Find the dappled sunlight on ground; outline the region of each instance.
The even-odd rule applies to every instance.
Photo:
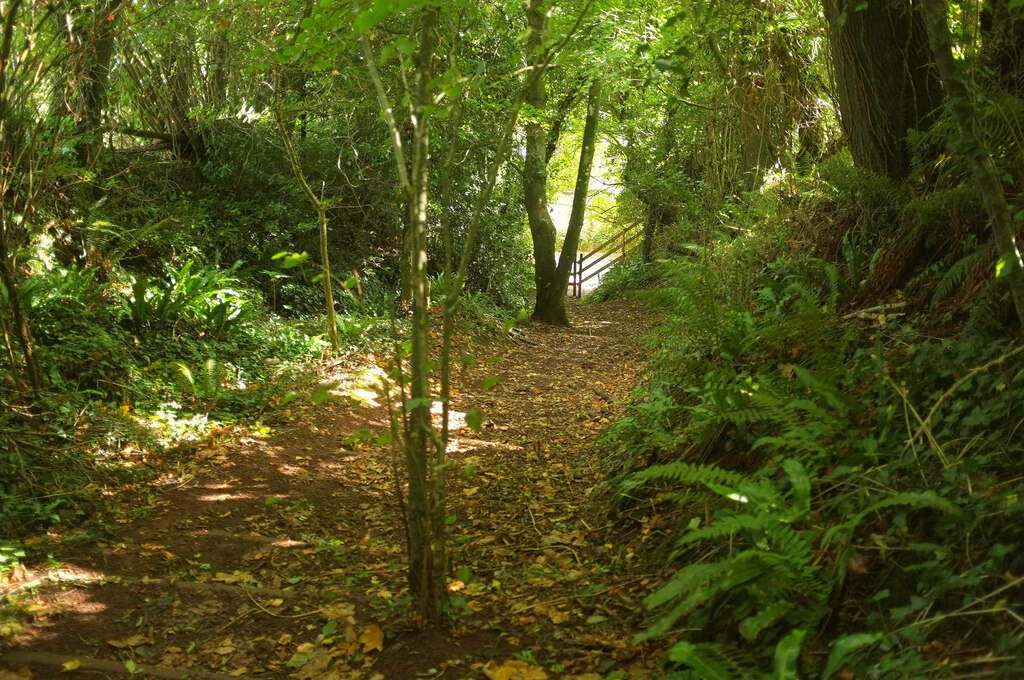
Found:
[[[487,358],[477,367],[459,372],[451,395],[447,521],[451,544],[452,631],[423,637],[409,635],[405,534],[399,497],[407,492],[404,478],[394,476],[396,459],[405,464],[400,445],[377,438],[388,430],[388,412],[372,384],[381,374],[360,366],[359,383],[337,366],[332,397],[318,406],[297,402],[267,412],[259,429],[217,428],[217,435],[194,448],[193,463],[173,471],[144,497],[148,516],[112,495],[110,507],[123,507],[105,527],[112,537],[64,546],[66,561],[82,579],[33,585],[39,607],[25,614],[25,627],[12,642],[35,676],[87,680],[99,673],[117,673],[128,658],[139,668],[220,678],[291,677],[301,680],[405,680],[450,667],[454,677],[479,679],[514,668],[513,655],[528,649],[565,669],[561,677],[589,677],[617,668],[632,678],[650,677],[642,654],[634,648],[629,621],[643,587],[617,577],[618,554],[597,528],[606,524],[586,499],[600,476],[586,453],[629,389],[644,352],[632,339],[641,326],[629,307],[573,308],[574,330],[525,324],[524,341],[507,341],[472,351]],[[73,656],[82,668],[60,673],[59,665]],[[431,407],[435,425],[440,425],[441,403]]]

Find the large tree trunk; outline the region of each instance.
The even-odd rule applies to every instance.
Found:
[[[103,113],[107,103],[107,90],[119,9],[123,0],[99,0],[92,11],[82,11],[79,5],[72,3],[66,13],[54,14],[58,33],[66,33],[68,58],[58,68],[54,83],[51,106],[53,115],[71,117],[74,122],[75,148],[79,163],[87,168],[96,165],[103,148]]]
[[[711,53],[722,75],[729,83],[729,97],[738,114],[738,127],[740,139],[740,152],[742,164],[743,187],[748,190],[757,190],[763,182],[765,173],[774,163],[777,156],[766,129],[765,113],[759,104],[762,89],[752,75],[750,67],[740,64],[735,70],[720,49],[716,35],[709,33],[708,42]]]
[[[556,243],[556,231],[548,210],[547,199],[547,172],[546,135],[543,120],[547,97],[544,74],[531,72],[532,79],[527,83],[526,102],[531,110],[531,116],[526,126],[526,155],[524,165],[524,189],[525,203],[533,244],[537,303],[533,316],[540,320],[563,325],[569,325],[564,310],[564,289],[557,290],[555,249]],[[546,68],[543,50],[548,20],[543,0],[530,0],[526,13],[530,31],[527,45],[531,70]]]
[[[1019,96],[1024,93],[1024,7],[1009,0],[987,0],[981,14],[981,30],[983,42],[982,63],[989,68],[996,87],[1009,91]]]
[[[114,34],[115,14],[122,0],[110,0],[100,4],[93,21],[93,27],[80,47],[88,51],[87,66],[84,71],[81,86],[81,111],[76,124],[76,132],[80,139],[77,150],[79,162],[86,167],[91,167],[98,161],[103,148],[103,113],[107,103],[107,88],[114,45]]]
[[[865,4],[854,0],[824,0],[824,8],[829,30],[832,57],[836,76],[842,126],[847,136],[854,160],[859,165],[893,179],[902,179],[909,173],[911,160],[905,138],[909,130],[926,126],[941,103],[941,88],[928,47],[926,30],[920,12],[906,0],[868,0]]]
[[[994,238],[1000,257],[999,261],[1000,273],[1008,282],[1019,321],[1024,327],[1024,264],[1015,240],[1015,229],[1004,194],[997,168],[983,142],[976,119],[970,92],[953,56],[947,20],[946,0],[923,0],[926,15],[928,35],[943,85],[948,93],[950,106],[961,128],[962,147],[971,161],[973,174],[979,188],[989,216]]]

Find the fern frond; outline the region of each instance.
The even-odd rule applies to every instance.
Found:
[[[743,475],[730,471],[724,470],[713,465],[693,465],[680,461],[670,463],[653,465],[635,474],[635,478],[642,481],[668,481],[683,485],[704,485],[711,484],[736,488],[740,486],[746,479]]]
[[[695,670],[699,676],[705,680],[761,680],[761,676],[757,669],[757,663],[747,654],[734,648],[716,644],[694,644],[681,640],[670,648],[667,655],[670,661],[686,664]]]
[[[689,531],[676,541],[675,548],[679,549],[699,541],[721,539],[745,532],[765,532],[765,521],[759,517],[748,514],[737,514],[718,517],[712,524]]]
[[[979,261],[989,254],[986,249],[976,249],[959,259],[946,271],[937,284],[929,305],[933,309],[940,303],[952,295],[960,286]]]

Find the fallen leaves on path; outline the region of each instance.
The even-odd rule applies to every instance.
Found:
[[[235,442],[199,452],[206,465],[189,483],[162,493],[150,505],[151,515],[116,526],[116,537],[75,559],[105,575],[91,584],[30,594],[23,604],[40,606],[33,629],[16,637],[16,646],[66,651],[64,658],[133,658],[135,663],[214,672],[224,676],[343,680],[405,680],[430,671],[432,677],[503,680],[598,679],[615,669],[632,678],[649,678],[654,661],[631,643],[648,580],[632,570],[632,551],[610,535],[602,509],[590,498],[603,473],[591,449],[602,431],[620,412],[643,367],[644,351],[639,338],[651,322],[633,305],[579,306],[574,330],[526,325],[519,341],[465,348],[453,395],[456,428],[451,435],[448,505],[452,572],[448,587],[452,631],[443,637],[412,636],[408,622],[404,533],[394,495],[395,481],[383,410],[353,409],[329,401],[314,409],[282,411],[270,424],[272,437],[238,434]],[[82,671],[74,665],[61,673],[72,680]]]

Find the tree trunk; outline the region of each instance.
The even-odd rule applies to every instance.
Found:
[[[76,150],[80,164],[86,167],[95,166],[103,150],[103,113],[107,103],[107,88],[114,45],[113,19],[122,0],[110,0],[100,4],[94,16],[92,29],[85,35],[77,48],[86,50],[85,65],[82,75],[80,101],[75,130],[79,139]]]
[[[947,20],[946,0],[923,0],[928,36],[942,82],[948,94],[950,107],[960,126],[963,149],[971,161],[972,170],[988,213],[999,256],[1000,275],[1008,281],[1019,322],[1024,326],[1024,264],[1015,240],[1015,230],[997,170],[990,154],[983,144],[975,115],[970,92],[953,56]]]
[[[1019,96],[1024,95],[1024,8],[1010,0],[987,0],[981,14],[981,32],[983,41],[982,63],[990,69],[995,86]]]
[[[413,96],[414,106],[410,215],[412,307],[410,396],[412,405],[406,448],[408,477],[409,583],[416,609],[416,622],[421,627],[434,627],[442,621],[445,587],[446,565],[444,535],[435,533],[434,528],[445,523],[435,521],[435,514],[444,512],[444,490],[437,487],[437,472],[430,458],[435,436],[431,421],[429,335],[427,251],[427,215],[429,116],[433,101],[429,84],[432,78],[434,49],[436,38],[437,5],[427,4],[420,16],[419,41]]]
[[[527,83],[526,102],[531,110],[531,116],[525,128],[526,144],[526,155],[524,163],[524,200],[533,243],[536,294],[537,300],[533,317],[540,320],[561,325],[569,325],[564,309],[564,290],[557,290],[555,247],[556,243],[556,231],[548,210],[547,189],[546,135],[543,120],[547,97],[544,73],[532,73],[535,69],[547,68],[543,51],[548,21],[544,0],[530,0],[526,13],[530,32],[527,44],[532,80]]]
[[[595,153],[597,130],[600,112],[601,80],[595,77],[588,92],[587,111],[571,212],[565,238],[556,269],[555,286],[547,291],[558,293],[543,299],[538,295],[534,316],[549,323],[560,325],[568,325],[568,320],[565,310],[565,297],[572,266],[576,259],[579,241],[584,221],[592,166]]]
[[[287,125],[279,105],[275,103],[274,112],[280,137],[285,148],[287,156],[300,187],[317,214],[318,220],[320,243],[321,275],[325,302],[326,326],[334,354],[340,352],[340,347],[333,296],[328,244],[328,222],[326,214],[326,207],[321,197],[317,197],[309,185],[301,165],[301,159],[291,135],[291,126]]]
[[[928,47],[926,30],[920,12],[904,0],[869,0],[865,4],[852,0],[824,0],[824,11],[828,25],[832,58],[835,70],[842,128],[846,134],[855,163],[892,179],[903,179],[910,170],[911,158],[905,138],[909,130],[926,126],[941,103],[941,88]]]
[[[734,69],[721,51],[715,34],[708,34],[708,43],[713,57],[722,75],[729,83],[729,91],[728,95],[739,114],[738,123],[740,138],[740,154],[742,161],[741,173],[743,181],[742,187],[747,190],[757,190],[763,182],[765,173],[775,161],[776,154],[773,149],[764,125],[764,115],[759,109],[760,89],[750,73],[750,69],[742,66]]]
[[[44,388],[45,384],[41,367],[35,349],[34,338],[27,318],[21,303],[21,294],[16,275],[12,269],[10,257],[4,236],[0,233],[0,279],[7,293],[7,301],[14,327],[14,331],[22,350],[25,366],[25,370],[29,383],[34,391],[39,392]],[[0,225],[0,231],[4,226]]]

